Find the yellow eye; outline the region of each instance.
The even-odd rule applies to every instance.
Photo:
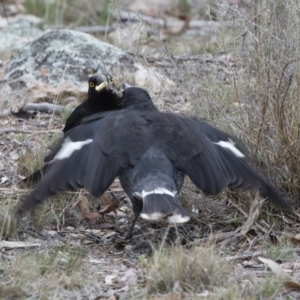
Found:
[[[110,84],[113,84],[114,82],[112,78],[110,78],[109,81]]]
[[[94,88],[95,84],[92,82],[89,83],[89,84],[91,88]]]

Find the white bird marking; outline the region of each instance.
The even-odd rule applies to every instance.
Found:
[[[173,197],[175,197],[176,193],[177,192],[172,192],[162,187],[158,187],[151,191],[148,191],[142,190],[142,196],[143,198],[147,196],[147,195],[154,194],[165,194],[169,195]]]
[[[188,216],[183,216],[178,214],[174,214],[174,215],[168,217],[168,222],[171,223],[184,223],[190,220],[190,217]]]
[[[216,144],[224,148],[226,148],[233,152],[237,157],[245,157],[245,155],[239,150],[235,147],[235,144],[230,138],[228,142],[224,141],[220,141],[216,143],[213,144]]]
[[[81,141],[73,142],[69,137],[65,139],[58,153],[57,153],[52,161],[59,159],[59,160],[70,157],[73,153],[74,151],[79,150],[85,145],[89,144],[93,142],[93,139],[88,139],[85,141]]]
[[[140,217],[147,220],[158,220],[164,217],[164,214],[159,212],[157,212],[150,214],[146,214],[144,213],[140,214]]]

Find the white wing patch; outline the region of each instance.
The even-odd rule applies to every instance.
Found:
[[[233,152],[237,157],[245,157],[245,156],[240,150],[235,147],[235,144],[230,138],[229,141],[225,142],[227,141],[220,141],[217,143],[213,143],[216,144],[224,148],[226,148]]]
[[[92,143],[94,141],[91,139],[84,141],[73,142],[69,137],[65,139],[58,153],[57,153],[52,161],[59,159],[59,160],[70,157],[73,153],[75,151],[79,150],[85,145]]]
[[[143,190],[142,192],[142,196],[143,198],[150,194],[165,194],[175,197],[176,193],[177,192],[172,192],[164,188],[160,187],[158,187],[151,191],[147,191]]]

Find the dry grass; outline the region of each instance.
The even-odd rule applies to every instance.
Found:
[[[86,267],[83,261],[83,254],[80,248],[74,249],[66,246],[61,248],[30,250],[23,250],[18,252],[13,256],[9,255],[2,255],[1,259],[0,292],[1,299],[47,299],[55,297],[62,297],[63,294],[66,298],[76,295],[77,299],[84,297],[89,297],[89,290],[97,289],[97,281],[92,278],[95,276],[90,267]]]
[[[260,279],[246,272],[242,272],[241,268],[235,264],[226,262],[217,249],[213,246],[205,247],[193,247],[186,249],[178,245],[171,247],[163,247],[159,250],[154,251],[152,257],[146,263],[146,285],[144,290],[132,288],[127,295],[120,299],[202,299],[203,296],[206,299],[249,299],[271,299],[276,293],[278,289],[278,283],[275,278],[271,277]]]
[[[201,248],[193,247],[192,249],[186,250],[179,246],[168,248],[164,248],[159,251],[155,251],[149,263],[148,279],[147,288],[149,293],[158,292],[163,294],[172,292],[177,284],[183,291],[194,294],[201,293],[206,289],[213,286],[224,286],[224,278],[228,277],[232,269],[223,261],[222,261],[213,248]]]
[[[9,239],[16,236],[17,228],[17,223],[13,215],[13,209],[16,202],[11,198],[6,198],[8,199],[4,199],[1,201],[0,212],[0,240],[4,240]]]
[[[299,187],[299,180],[300,170],[298,160],[300,147],[299,142],[299,121],[300,113],[299,96],[300,92],[299,83],[299,62],[300,57],[299,33],[296,29],[300,24],[297,1],[286,2],[282,1],[253,1],[248,7],[248,18],[243,17],[236,8],[225,3],[220,4],[220,20],[229,23],[231,27],[225,27],[220,33],[219,49],[225,52],[224,59],[227,64],[228,75],[225,82],[218,79],[213,72],[201,80],[192,93],[192,99],[197,113],[210,119],[219,127],[238,136],[246,144],[255,163],[264,174],[278,184],[281,191],[290,197],[297,207],[300,194]]]

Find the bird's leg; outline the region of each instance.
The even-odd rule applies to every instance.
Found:
[[[133,206],[134,218],[130,227],[124,239],[127,240],[132,238],[132,232],[134,227],[137,220],[138,219],[143,207],[143,203],[140,199],[133,197],[134,198],[130,199],[131,201]]]
[[[130,227],[125,237],[123,238],[126,240],[128,240],[132,238],[132,232],[136,222],[139,216],[139,212],[137,215],[135,212],[134,217],[134,218]]]

